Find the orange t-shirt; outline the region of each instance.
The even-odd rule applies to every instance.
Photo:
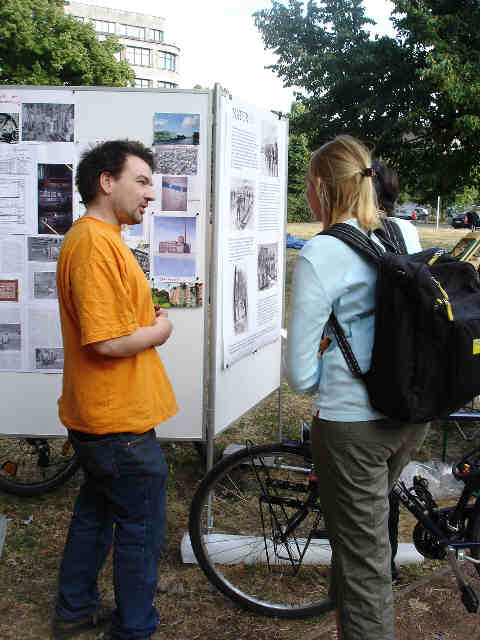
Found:
[[[144,432],[175,414],[178,410],[174,394],[157,351],[153,346],[130,357],[116,358],[101,356],[86,345],[134,333],[139,327],[152,326],[155,316],[149,285],[133,254],[121,238],[120,227],[86,216],[74,223],[64,239],[57,266],[57,285],[64,349],[64,366],[62,394],[58,401],[60,419],[66,427],[81,431],[98,434],[118,432]]]

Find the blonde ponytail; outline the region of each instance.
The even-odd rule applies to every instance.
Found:
[[[354,138],[348,135],[340,135],[325,144],[314,153],[307,171],[307,179],[315,189],[322,208],[325,213],[325,229],[339,221],[353,217],[357,218],[361,228],[368,232],[380,226],[376,205],[376,201],[372,178],[374,174],[371,169],[372,165],[371,155],[364,145]]]

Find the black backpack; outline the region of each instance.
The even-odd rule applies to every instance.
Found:
[[[421,423],[446,416],[464,406],[480,393],[480,283],[477,273],[471,264],[459,261],[441,249],[433,248],[412,254],[406,254],[401,232],[393,222],[378,234],[387,251],[383,251],[366,235],[351,225],[340,222],[321,233],[338,238],[376,266],[378,273],[376,288],[375,334],[370,370],[362,373],[351,348],[334,314],[330,316],[329,322],[351,372],[365,382],[372,406],[388,417],[408,423]]]

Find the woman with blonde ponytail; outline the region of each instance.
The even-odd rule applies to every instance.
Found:
[[[332,549],[332,577],[330,593],[337,606],[338,637],[342,640],[391,640],[395,638],[390,563],[390,548],[388,532],[388,495],[391,487],[414,450],[420,446],[426,431],[424,426],[395,424],[371,406],[364,383],[351,374],[333,334],[326,325],[332,311],[342,327],[363,373],[369,369],[374,338],[376,269],[338,238],[320,234],[307,243],[297,258],[287,348],[287,376],[293,391],[316,395],[313,408],[312,447],[315,472],[319,479],[320,495],[326,518]],[[307,173],[307,197],[313,217],[323,224],[324,229],[338,223],[351,224],[384,248],[374,231],[382,226],[377,213],[377,201],[372,181],[375,176],[370,152],[352,136],[342,135],[325,144],[313,154]],[[409,252],[421,251],[417,230],[409,221],[396,220]]]

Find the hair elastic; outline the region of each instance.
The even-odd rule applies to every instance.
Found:
[[[372,178],[376,176],[376,174],[375,170],[371,167],[364,169],[361,173],[362,177],[368,177]]]

